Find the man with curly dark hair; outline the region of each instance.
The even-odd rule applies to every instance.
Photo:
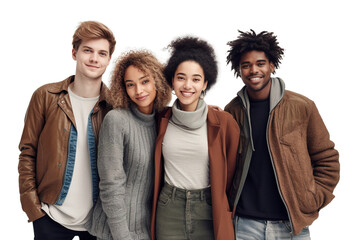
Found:
[[[236,239],[294,239],[311,239],[308,227],[318,216],[319,210],[325,206],[334,198],[333,191],[339,180],[339,158],[338,151],[334,149],[334,144],[330,139],[329,134],[313,101],[299,94],[286,90],[282,79],[270,76],[279,67],[284,50],[278,44],[276,36],[271,32],[264,31],[258,34],[252,30],[248,32],[241,32],[237,39],[228,43],[230,47],[227,58],[227,63],[231,63],[231,67],[237,77],[241,77],[245,85],[225,108],[237,120],[241,133],[239,147],[239,159],[229,198],[234,215]]]

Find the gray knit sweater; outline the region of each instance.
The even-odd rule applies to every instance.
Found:
[[[100,180],[99,186],[100,190],[99,198],[93,210],[91,219],[85,226],[91,234],[95,235],[100,239],[116,239],[127,240],[150,239],[150,231],[151,203],[153,188],[153,163],[154,147],[156,136],[155,114],[148,115],[140,113],[137,108],[132,106],[130,109],[116,109],[109,112],[105,117],[100,130],[98,152],[98,169]]]

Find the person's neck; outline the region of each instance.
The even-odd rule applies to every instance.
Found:
[[[77,95],[81,97],[88,98],[96,97],[99,96],[100,92],[101,84],[101,77],[99,80],[87,79],[80,78],[75,75],[75,79],[74,80],[70,85],[71,91]]]

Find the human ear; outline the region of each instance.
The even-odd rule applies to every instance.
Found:
[[[75,61],[76,59],[76,54],[77,52],[73,47],[72,52],[72,57]]]

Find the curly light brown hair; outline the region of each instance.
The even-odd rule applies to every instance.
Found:
[[[156,97],[154,101],[154,107],[156,112],[162,111],[171,100],[171,89],[166,80],[163,73],[163,66],[157,59],[153,54],[146,50],[139,50],[135,51],[133,50],[128,52],[124,53],[117,59],[115,68],[113,71],[112,76],[110,82],[110,102],[114,108],[129,108],[129,106],[132,101],[126,92],[126,88],[124,80],[125,72],[127,68],[131,65],[139,69],[139,70],[152,76],[155,82],[156,92],[157,92]]]

